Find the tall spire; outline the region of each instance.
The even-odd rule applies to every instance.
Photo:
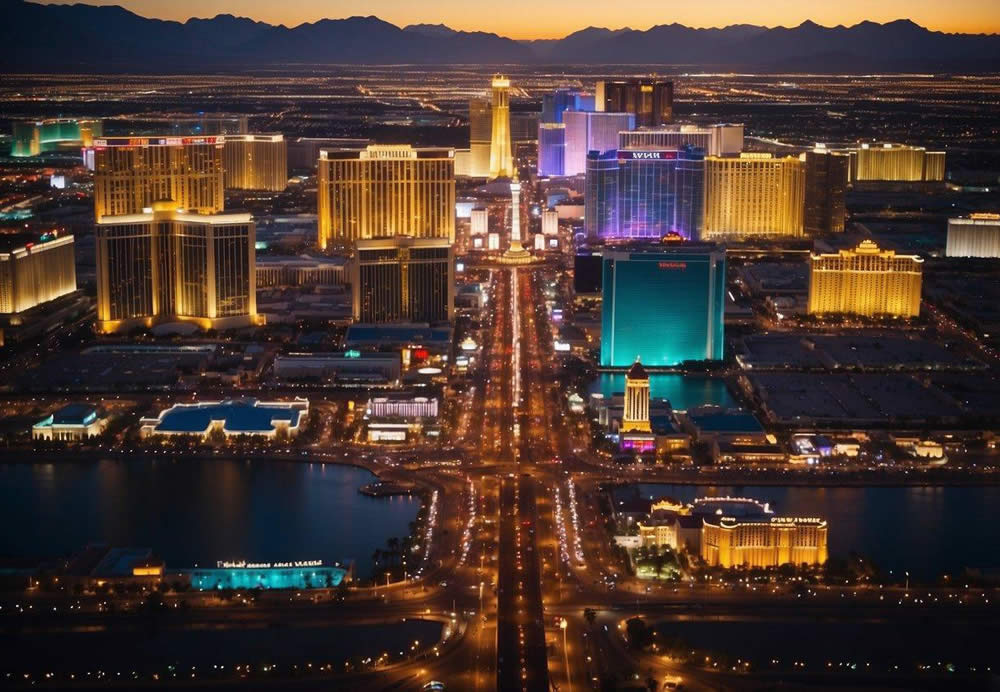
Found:
[[[496,73],[492,81],[492,132],[490,152],[490,169],[489,178],[494,179],[504,177],[512,178],[516,177],[512,159],[512,152],[510,122],[509,94],[510,82],[509,77]]]

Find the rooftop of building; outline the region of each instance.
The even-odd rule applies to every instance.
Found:
[[[647,380],[648,382],[649,377],[648,373],[642,365],[639,356],[626,373],[627,379],[635,381],[642,380]]]
[[[450,343],[452,336],[452,328],[448,326],[440,327],[432,327],[426,324],[397,324],[387,325],[365,324],[354,324],[348,328],[345,340],[346,345],[377,345],[414,344],[446,346]]]
[[[52,413],[52,420],[53,424],[83,424],[97,416],[98,410],[96,406],[86,403],[72,403],[63,407]]]
[[[689,420],[702,432],[736,433],[763,433],[763,427],[754,415],[748,411],[738,408],[725,408],[717,406],[704,406],[691,409],[686,414]]]
[[[181,433],[202,434],[207,433],[213,422],[222,421],[224,431],[232,433],[262,433],[274,430],[276,422],[287,422],[291,428],[297,427],[304,408],[308,408],[308,401],[298,400],[287,402],[261,402],[255,399],[234,399],[216,402],[204,402],[192,404],[177,404],[163,411],[155,421],[154,431],[164,433]]]
[[[16,232],[0,232],[0,254],[18,254],[23,251],[25,252],[35,247],[45,246],[58,240],[69,242],[73,241],[73,236],[68,234],[60,236],[53,233],[36,233],[20,231]]]
[[[95,149],[110,147],[120,147],[139,148],[161,146],[221,145],[225,142],[225,135],[186,136],[160,135],[156,136],[133,137],[129,136],[102,136],[94,139],[94,145]]]
[[[403,160],[436,159],[444,158],[454,159],[455,149],[448,147],[414,147],[408,144],[390,145],[371,144],[364,147],[349,149],[321,149],[319,153],[319,160],[351,159],[376,161],[381,160]]]

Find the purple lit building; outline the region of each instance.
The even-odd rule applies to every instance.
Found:
[[[538,176],[543,177],[564,176],[565,138],[565,125],[561,123],[552,123],[540,122],[538,128]]]
[[[562,114],[565,127],[565,146],[564,175],[569,176],[585,174],[588,152],[595,151],[601,152],[618,149],[619,132],[634,129],[635,117],[632,113],[567,111]]]
[[[700,238],[703,222],[704,169],[704,152],[700,149],[685,147],[678,149],[659,149],[633,148],[602,152],[592,151],[587,155],[585,227],[588,237],[657,240],[668,234],[675,233],[690,241]]]

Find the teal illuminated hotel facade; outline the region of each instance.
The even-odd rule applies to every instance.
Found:
[[[601,350],[601,367],[629,367],[639,358],[645,366],[662,367],[677,365],[685,361],[722,360],[724,351],[725,250],[712,244],[681,243],[607,250],[603,254],[603,296]]]

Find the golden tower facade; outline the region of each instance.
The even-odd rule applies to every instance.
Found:
[[[172,200],[184,211],[208,214],[220,213],[224,208],[223,179],[224,136],[202,137],[111,137],[94,139],[94,184],[95,218],[99,222],[106,216],[141,214],[159,200]]]
[[[796,157],[775,158],[770,154],[744,153],[737,157],[705,157],[705,201],[702,239],[767,237],[772,236],[801,237],[804,228],[805,164]]]
[[[469,101],[470,155],[469,173],[470,177],[485,178],[489,176],[490,170],[490,159],[492,132],[492,109],[490,100],[483,98],[476,98]]]
[[[514,178],[511,138],[509,93],[510,81],[508,77],[499,74],[494,76],[491,84],[492,90],[492,131],[490,153],[490,163],[489,178],[494,179],[502,177]]]
[[[887,315],[902,317],[916,317],[920,311],[923,259],[914,255],[899,255],[891,250],[881,250],[872,240],[865,240],[854,250],[841,250],[837,253],[811,255],[808,306],[808,314],[849,314],[869,317]]]
[[[650,381],[647,373],[637,357],[636,361],[626,373],[624,409],[621,427],[621,432],[651,432],[650,415]]]
[[[943,181],[945,173],[945,152],[928,152],[924,147],[887,143],[862,143],[850,152],[850,182],[880,181],[905,182]]]
[[[259,323],[256,307],[255,252],[255,228],[249,214],[198,215],[179,212],[176,201],[154,202],[152,213],[105,217],[97,224],[97,318],[99,331],[109,333],[166,322],[192,322],[204,329],[229,329]]]
[[[71,234],[44,241],[19,243],[13,247],[9,246],[0,253],[0,314],[17,314],[72,292],[76,290],[74,238]]]
[[[286,188],[288,180],[288,165],[287,144],[282,134],[239,134],[226,136],[223,153],[224,179],[224,189],[263,190],[279,192]]]
[[[409,145],[371,145],[362,150],[321,150],[318,165],[317,207],[319,228],[318,243],[322,250],[334,245],[347,247],[356,241],[402,235],[418,238],[437,238],[455,242],[455,186],[454,149],[416,148]]]
[[[726,517],[712,517],[703,519],[701,538],[701,558],[710,566],[721,566],[726,568],[743,566],[760,568],[775,567],[785,564],[824,564],[827,560],[827,521],[818,518],[776,517],[752,518]]]

